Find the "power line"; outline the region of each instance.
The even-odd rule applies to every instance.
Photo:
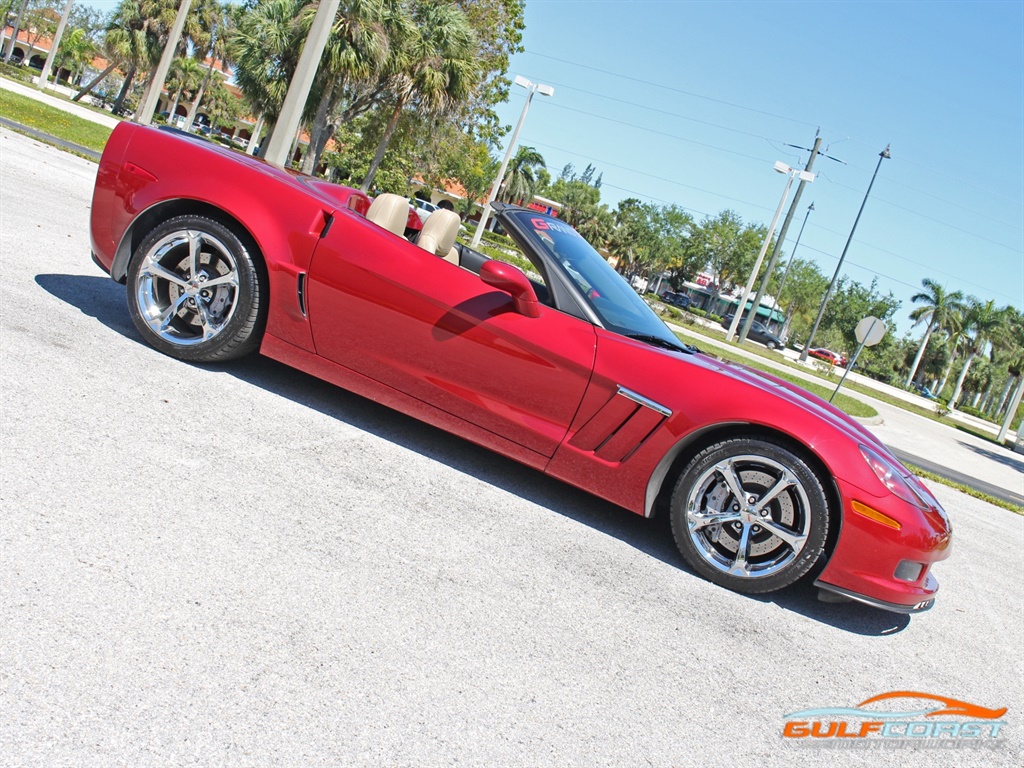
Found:
[[[541,146],[571,155],[604,167],[612,167],[733,201],[760,208],[765,207],[723,195],[644,172],[567,149],[540,142],[535,142],[524,138],[523,143],[532,146]],[[964,278],[937,268],[930,264],[923,263],[873,244],[856,238],[853,242],[947,277],[985,292],[1016,302],[1020,299],[992,289],[992,286],[978,284]],[[644,193],[604,181],[601,186],[617,190],[631,196],[648,200],[666,205],[674,205],[683,210],[709,218],[712,214]],[[921,286],[913,284],[854,261],[847,260],[847,264],[863,270],[868,273],[917,291]],[[802,242],[802,247],[835,261],[838,257],[829,252]],[[843,236],[840,232],[821,225],[812,223],[812,227],[834,235]],[[548,170],[556,172],[558,170],[545,165]]]
[[[687,91],[651,81],[582,64],[530,50],[523,50],[528,54],[556,61],[592,71],[620,78],[629,81],[652,86],[671,92],[705,100],[716,103],[799,124],[805,126],[817,128],[815,124],[780,115],[727,101]]]
[[[603,75],[608,75],[635,83],[639,83],[671,92],[702,99],[730,106],[735,109],[762,115],[779,120],[783,120],[800,125],[809,126],[817,128],[822,127],[805,121],[757,109],[752,106],[748,106],[723,99],[683,90],[681,88],[677,88],[652,81],[602,69],[566,59],[533,50],[523,50],[524,53],[565,63],[569,66],[600,73]],[[959,183],[967,184],[979,189],[993,193],[990,188],[971,179],[967,179],[937,170],[926,164],[917,162],[900,155],[900,162],[904,162],[924,169],[927,171]],[[873,146],[857,138],[850,138],[850,140],[863,146]],[[1016,198],[1010,198],[1010,202],[1020,205],[1021,201]],[[995,195],[1002,194],[995,191]],[[949,205],[956,205],[953,202]]]
[[[578,113],[587,116],[639,130],[674,139],[706,148],[749,159],[762,163],[771,162],[763,157],[759,157],[690,139],[670,133],[654,129],[649,127],[626,122],[617,119],[552,102],[546,105],[546,109],[552,107]]]
[[[544,80],[551,85],[607,100],[675,118],[723,130],[758,139],[763,139],[770,142],[774,141],[762,135],[680,114],[666,110],[661,109],[596,92],[590,91],[566,84],[554,82],[549,79]],[[777,139],[777,143],[783,143]]]

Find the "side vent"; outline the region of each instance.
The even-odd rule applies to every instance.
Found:
[[[619,387],[615,395],[585,424],[574,435],[569,444],[581,450],[593,452],[600,459],[613,463],[621,463],[629,458],[672,413],[670,409],[626,388]]]
[[[303,317],[307,317],[306,294],[306,284],[307,274],[304,272],[299,272],[297,278],[297,300],[300,312],[302,313]]]

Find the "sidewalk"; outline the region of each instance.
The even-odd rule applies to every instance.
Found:
[[[108,113],[99,113],[79,104],[51,95],[49,85],[46,92],[41,92],[34,86],[0,77],[0,88],[34,99],[87,120],[113,129],[122,121]]]
[[[915,462],[924,468],[976,487],[993,495],[1008,496],[1007,500],[1024,506],[1024,455],[934,420],[910,412],[858,392],[850,394],[878,410],[882,423],[866,425],[880,440],[912,464],[918,456],[922,461]],[[820,385],[822,378],[789,367],[775,364],[766,358],[692,331],[682,326],[671,324],[673,328],[701,347],[713,351],[720,348],[755,361],[760,366],[768,367]],[[895,395],[901,391],[851,372],[848,381],[853,378],[862,382],[871,382],[875,388]],[[926,399],[904,392],[906,400],[930,409],[934,405]],[[997,430],[993,425],[967,416],[961,420],[986,425],[995,437]],[[994,489],[1003,490],[1006,494],[993,494]],[[972,478],[980,482],[974,484],[965,481]]]

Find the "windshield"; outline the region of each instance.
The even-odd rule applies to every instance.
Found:
[[[507,211],[503,214],[518,225],[517,230],[530,241],[522,244],[547,256],[549,260],[557,264],[585,299],[606,329],[632,337],[655,337],[678,347],[683,345],[642,299],[590,244],[568,225],[554,218],[528,211]]]

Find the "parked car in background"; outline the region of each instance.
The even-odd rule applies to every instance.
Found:
[[[780,349],[784,347],[784,342],[781,338],[770,331],[759,321],[755,320],[751,325],[747,338],[756,342],[764,344],[769,350]],[[723,319],[721,324],[723,328],[729,328],[733,320],[734,314],[728,314]],[[741,329],[745,318],[741,318],[738,329]]]
[[[835,366],[846,367],[848,360],[846,356],[832,351],[826,348],[813,348],[808,351],[808,355],[828,362]]]
[[[438,206],[434,204],[416,197],[413,201],[412,205],[421,222],[425,222],[428,216],[435,211],[438,210]]]
[[[688,295],[671,291],[666,291],[661,295],[661,299],[664,303],[684,309],[689,308],[692,303],[692,299]]]

